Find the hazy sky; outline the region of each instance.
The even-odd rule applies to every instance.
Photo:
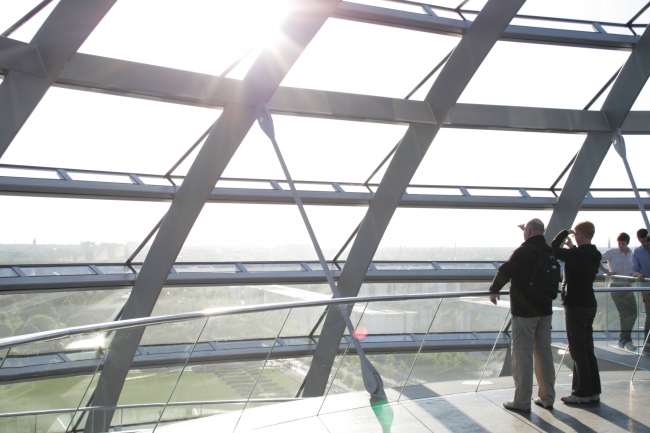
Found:
[[[0,161],[11,164],[164,174],[195,140],[217,119],[221,111],[57,88],[51,88]],[[239,58],[251,53],[228,77],[241,79],[264,44],[272,43],[290,2],[282,0],[175,1],[119,0],[81,48],[80,52],[218,75]],[[330,18],[283,81],[283,85],[403,98],[459,42],[458,38],[353,22]],[[459,102],[582,109],[612,74],[625,62],[630,52],[505,42],[497,43],[461,97]],[[417,184],[548,187],[584,141],[585,135],[441,129],[413,179]],[[26,243],[37,237],[38,243],[77,243],[82,240],[117,242],[140,241],[164,213],[169,204],[0,196],[0,225],[11,228],[0,233],[0,243]],[[274,115],[278,140],[294,179],[363,182],[405,132],[407,126]],[[395,246],[515,246],[522,240],[516,225],[536,216],[548,221],[550,212],[398,209],[379,250]],[[251,245],[310,244],[296,209],[290,206],[208,205],[188,238],[188,245]],[[224,173],[225,177],[284,178],[268,140],[255,124]],[[537,14],[542,12],[569,17],[588,6],[587,18],[624,22],[645,3],[641,0],[621,2],[612,0],[563,2],[529,0],[521,13]],[[308,211],[324,249],[336,251],[365,213],[365,208],[309,207]],[[591,212],[577,217],[593,219],[597,226],[596,245],[603,246],[622,229],[632,233],[643,224],[638,212]],[[650,187],[650,176],[643,163],[648,157],[648,136],[627,136],[629,160],[640,187]],[[594,187],[625,187],[629,186],[621,160],[610,151],[594,183]],[[0,0],[0,29],[6,28],[38,2]],[[56,2],[11,36],[28,42]],[[650,109],[650,90],[645,89],[633,109]],[[423,100],[435,76],[413,98]],[[176,173],[184,175],[192,161],[191,157]],[[600,109],[602,98],[591,109]]]

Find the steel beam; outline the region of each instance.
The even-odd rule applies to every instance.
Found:
[[[12,39],[0,35],[0,69],[19,71],[29,74],[35,75],[39,77],[46,77],[47,74],[37,46]]]
[[[343,19],[426,32],[455,36],[463,36],[472,22],[445,18],[354,3],[342,2],[333,17]],[[588,32],[535,27],[527,27],[509,24],[499,39],[521,42],[528,42],[565,45],[579,47],[619,49],[631,50],[636,41],[637,37],[595,32]]]
[[[249,93],[253,105],[227,104],[198,154],[168,211],[133,287],[132,293],[124,307],[122,319],[128,319],[150,315],[177,256],[211,192],[224,170],[256,119],[257,105],[268,102],[293,64],[333,11],[341,0],[306,0],[296,4],[281,26],[282,38],[275,46],[267,47],[255,61],[242,83],[245,92]],[[144,329],[119,331],[115,334],[93,397],[93,406],[114,406],[117,402],[132,360]],[[112,411],[96,416],[89,414],[84,431],[88,433],[107,431],[113,415]]]
[[[442,125],[411,124],[391,161],[363,220],[339,280],[338,286],[342,296],[347,297],[357,296],[373,257],[384,233],[411,179]],[[474,74],[525,0],[489,0],[463,37],[439,75],[425,99],[430,104],[436,119],[442,120],[446,118]],[[323,395],[336,354],[337,345],[343,335],[344,323],[339,312],[330,308],[305,383],[303,397]]]
[[[46,77],[18,70],[9,70],[0,86],[0,157],[1,157],[49,88],[81,45],[117,0],[98,0],[89,2],[85,0],[60,0],[31,41],[31,45],[38,49],[46,72]]]
[[[0,176],[0,195],[15,195],[22,196],[128,200],[169,202],[175,198],[179,188],[171,186],[125,184],[117,183],[7,177]],[[490,189],[501,189],[505,192],[503,196],[464,195],[459,192],[472,186],[441,186],[445,189],[458,188],[459,195],[436,195],[434,191],[437,186],[431,186],[422,193],[412,192],[403,194],[397,206],[415,208],[499,209],[536,210],[553,210],[558,199],[552,197],[533,197],[536,190],[516,187],[506,188],[480,187]],[[255,188],[231,188],[215,187],[207,198],[208,203],[294,204],[293,198],[290,191]],[[346,184],[337,184],[341,190],[334,190],[334,183],[318,182],[318,186],[331,186],[332,192],[302,190],[297,193],[304,204],[331,206],[368,206],[375,194],[370,192],[345,192]],[[637,203],[632,196],[632,190],[628,189],[631,198],[611,197],[586,198],[581,206],[581,210],[616,211],[638,210]],[[644,206],[650,210],[650,197],[641,199]],[[523,191],[527,195],[514,197],[506,193]],[[621,192],[620,188],[611,191]]]
[[[220,108],[229,103],[249,105],[254,103],[244,88],[242,81],[203,74],[77,53],[60,76],[56,85],[82,90],[214,108]],[[428,104],[419,101],[298,88],[279,87],[269,102],[271,113],[305,116],[393,123],[434,123],[435,119]],[[456,104],[445,121],[444,127],[497,129],[508,130],[570,132],[608,131],[610,127],[604,115],[595,111],[485,105],[473,104]],[[640,112],[632,126],[637,133],[650,132],[650,112]]]
[[[593,180],[612,143],[612,132],[590,132],[577,156],[550,220],[546,233],[547,240],[551,240],[560,230],[571,227]],[[613,85],[603,105],[601,111],[606,117],[610,126],[610,131],[615,131],[623,126],[636,99],[646,83],[650,74],[650,31],[641,36]],[[632,117],[629,125],[638,125],[638,118]]]

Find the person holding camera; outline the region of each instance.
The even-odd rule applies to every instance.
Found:
[[[573,230],[563,230],[557,234],[551,244],[555,251],[555,257],[565,262],[564,273],[564,281],[562,289],[562,302],[564,306],[567,336],[570,355],[574,362],[572,386],[571,394],[560,399],[567,404],[595,402],[600,400],[601,386],[598,366],[594,351],[593,332],[593,323],[596,314],[597,304],[593,289],[593,285],[601,263],[601,254],[591,242],[595,232],[595,225],[588,221],[577,223]],[[568,235],[573,236],[577,245],[575,247]],[[563,244],[569,248],[561,248]]]

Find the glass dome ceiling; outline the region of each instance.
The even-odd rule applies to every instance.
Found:
[[[429,1],[364,0],[323,2],[278,0],[100,1],[77,8],[68,0],[25,1],[0,1],[0,203],[0,292],[0,337],[111,320],[125,311],[134,317],[159,311],[158,295],[178,279],[164,307],[196,296],[195,286],[213,287],[265,285],[284,277],[290,285],[297,274],[321,272],[306,290],[330,296],[319,260],[271,141],[257,122],[265,103],[273,120],[277,143],[328,265],[334,272],[363,276],[378,261],[501,260],[521,240],[516,225],[531,217],[568,221],[585,214],[597,221],[596,245],[603,247],[621,230],[633,232],[643,224],[620,158],[609,147],[610,134],[619,127],[626,138],[631,167],[646,203],[650,186],[641,162],[649,158],[648,70],[630,71],[628,65],[648,59],[644,31],[650,16],[645,1],[532,1],[528,0],[500,29],[481,18],[495,9],[487,0]],[[556,207],[563,196],[586,199],[569,209]],[[481,220],[480,242],[465,229]],[[71,320],[74,308],[98,312]],[[141,291],[147,307],[130,309]],[[249,295],[242,302],[267,302],[263,296]],[[64,304],[71,315],[65,319],[54,310]],[[51,315],[38,326],[32,316]],[[272,299],[290,296],[279,290]]]

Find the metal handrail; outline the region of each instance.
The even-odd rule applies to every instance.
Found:
[[[242,307],[218,308],[168,315],[130,319],[61,329],[0,339],[0,350],[12,347],[64,338],[76,335],[155,325],[220,316],[254,313],[281,310],[295,308],[364,303],[395,301],[489,296],[496,294],[488,291],[469,291],[465,292],[446,292],[356,297],[277,303],[266,305],[258,305]],[[645,291],[641,287],[608,287],[594,289],[595,292]],[[508,291],[501,291],[498,295],[509,295]],[[635,278],[633,277],[617,276],[617,278]]]
[[[304,398],[261,398],[257,399],[244,399],[222,400],[192,401],[182,402],[154,403],[134,404],[110,406],[94,406],[74,408],[51,409],[47,410],[4,413],[0,413],[0,418],[47,415],[68,413],[73,412],[91,412],[105,410],[119,410],[157,407],[176,406],[208,405],[221,404],[242,404],[247,402],[260,403],[280,403],[293,401],[304,400]]]
[[[48,341],[77,335],[131,328],[142,326],[149,326],[211,317],[263,312],[295,308],[334,305],[350,304],[368,302],[395,301],[448,298],[474,296],[488,296],[493,293],[486,291],[473,291],[469,292],[449,292],[375,296],[342,298],[292,302],[227,308],[217,308],[185,313],[152,317],[139,318],[74,327],[0,339],[0,350],[12,347],[39,342]]]
[[[306,398],[252,398],[249,399],[213,400],[190,401],[162,403],[149,403],[133,404],[110,406],[94,406],[74,408],[49,409],[47,410],[0,413],[0,418],[44,415],[66,413],[78,411],[79,412],[90,412],[100,410],[111,410],[156,407],[171,406],[205,405],[224,404],[242,404],[247,402],[260,403],[277,403],[301,400]]]

